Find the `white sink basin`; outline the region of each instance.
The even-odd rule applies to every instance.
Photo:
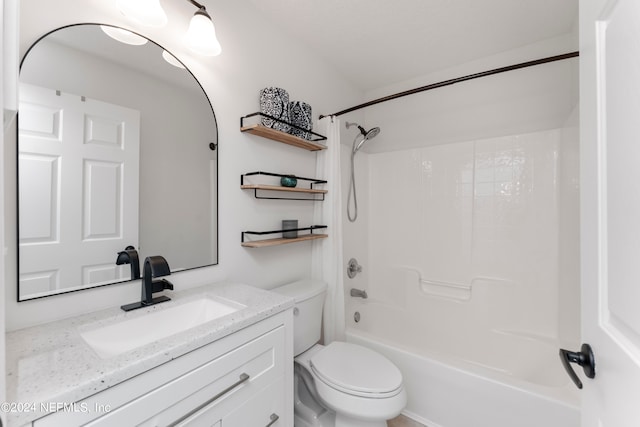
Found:
[[[81,336],[92,349],[102,358],[106,358],[118,355],[153,342],[190,329],[239,310],[246,307],[240,304],[229,301],[224,302],[208,297],[204,297],[189,302],[153,312],[80,333]]]

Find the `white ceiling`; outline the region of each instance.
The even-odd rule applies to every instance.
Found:
[[[364,90],[372,90],[543,40],[570,33],[578,17],[578,0],[249,0],[253,6],[275,25],[313,50],[342,73],[351,83]]]

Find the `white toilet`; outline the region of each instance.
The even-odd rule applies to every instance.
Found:
[[[401,373],[397,367],[385,357],[374,351],[358,345],[342,342],[333,342],[326,346],[320,345],[322,311],[327,287],[324,282],[310,279],[295,282],[272,290],[295,299],[294,316],[295,427],[386,427],[386,420],[397,416],[406,404],[407,398]]]

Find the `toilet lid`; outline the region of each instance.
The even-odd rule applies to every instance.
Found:
[[[372,397],[379,395],[397,394],[402,386],[402,375],[398,368],[384,356],[369,349],[355,344],[334,341],[312,357],[310,361],[311,367],[318,377],[328,385],[351,394]]]

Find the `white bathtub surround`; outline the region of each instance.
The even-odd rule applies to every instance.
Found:
[[[451,334],[467,327],[516,331],[553,340],[564,338],[570,340],[578,337],[559,337],[559,316],[566,310],[578,314],[578,302],[565,300],[563,308],[559,306],[559,284],[560,224],[560,146],[578,142],[563,137],[562,129],[542,132],[370,155],[370,230],[369,267],[372,271],[368,292],[371,299],[410,311],[418,324],[423,323],[423,317],[439,306],[439,298],[448,298],[429,283],[451,284],[452,299],[469,301],[468,305],[459,305],[458,314],[443,312],[440,320]],[[562,214],[577,218],[578,206],[564,201]],[[577,271],[562,273],[565,279],[574,282],[578,279]],[[563,243],[562,250],[571,251],[577,244]],[[392,321],[389,327],[401,330],[403,325]],[[477,299],[489,293],[482,307]],[[580,322],[577,315],[566,321]],[[388,227],[389,219],[393,219],[393,227]],[[563,187],[563,195],[571,191]],[[419,287],[423,292],[412,292]]]
[[[346,299],[347,340],[371,346],[385,354],[401,368],[408,384],[409,400],[406,412],[424,424],[444,427],[534,425],[579,425],[578,398],[559,362],[558,347],[579,347],[580,301],[571,297],[579,287],[577,227],[578,219],[577,155],[578,137],[569,122],[568,127],[531,133],[379,153],[369,154],[368,261],[367,300]],[[455,395],[487,404],[470,404],[464,412],[456,411]],[[529,411],[536,407],[542,415],[529,417],[532,424],[521,424],[515,416]],[[497,420],[501,398],[516,410]],[[360,312],[360,323],[353,322],[355,311]],[[360,333],[371,339],[359,340]]]
[[[293,299],[241,284],[221,283],[178,292],[171,292],[171,301],[148,308],[125,313],[118,307],[7,333],[7,402],[65,402],[70,404],[113,386],[135,376],[289,308],[293,305]],[[114,357],[102,358],[88,346],[81,336],[82,332],[115,323],[121,320],[142,316],[146,313],[168,309],[203,296],[235,302],[247,307],[233,313],[185,331],[145,345]],[[10,425],[21,425],[45,414],[38,412],[9,413]]]
[[[323,343],[329,343],[335,340],[344,340],[344,310],[343,263],[342,200],[340,162],[341,153],[340,144],[340,120],[335,117],[325,117],[320,122],[326,128],[327,144],[328,149],[317,155],[316,173],[318,178],[327,180],[326,188],[328,192],[323,202],[314,204],[314,224],[328,225],[328,237],[321,245],[314,245],[312,251],[312,277],[328,284],[327,296],[324,307],[323,324]]]

